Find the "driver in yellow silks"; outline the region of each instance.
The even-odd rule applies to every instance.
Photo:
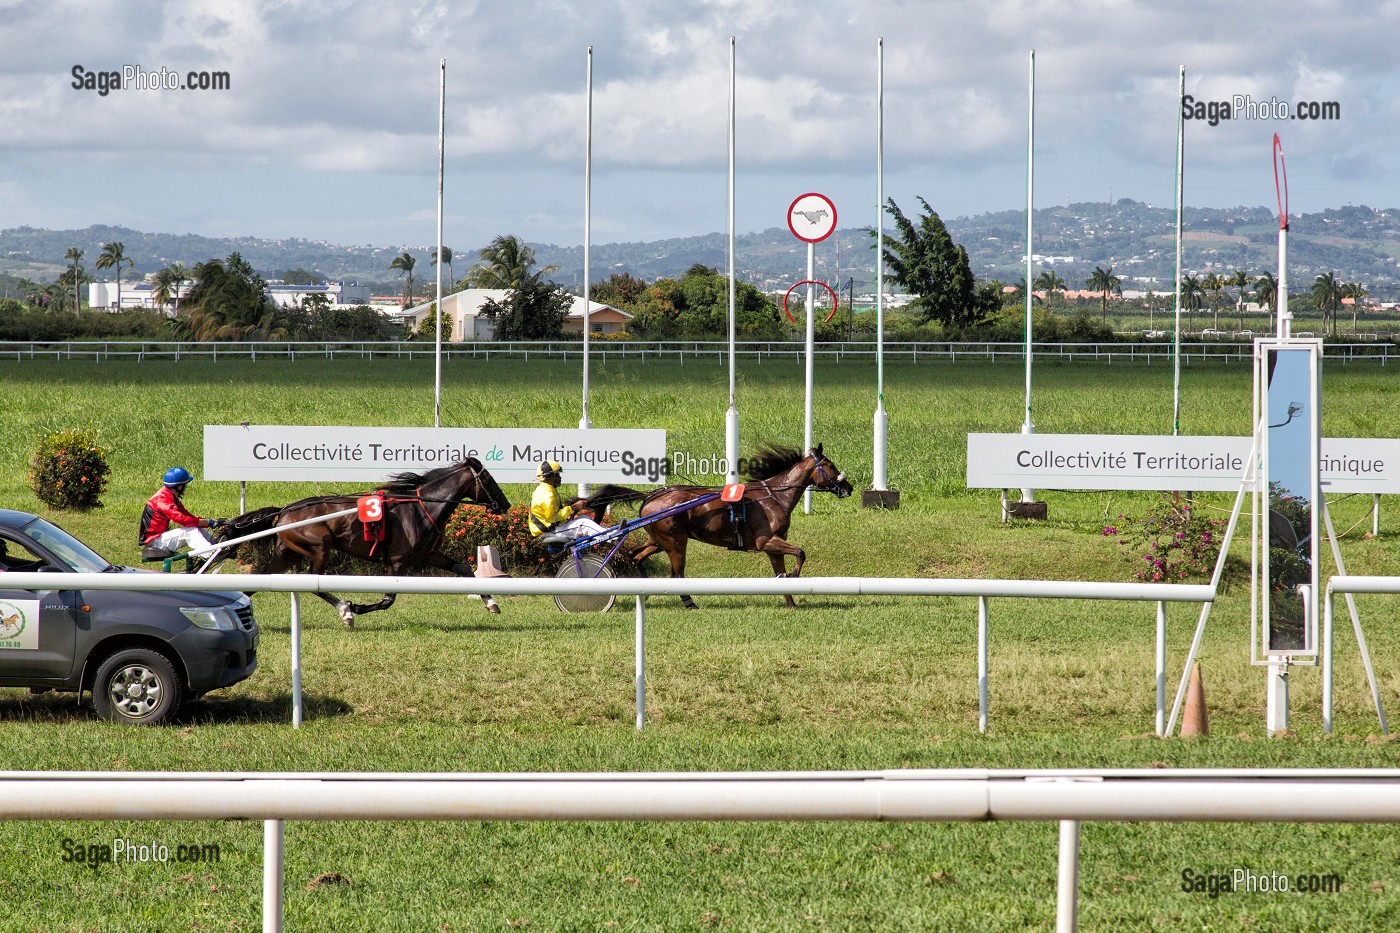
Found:
[[[561,506],[558,491],[561,480],[562,466],[556,461],[543,461],[538,465],[537,475],[538,485],[532,497],[529,522],[532,538],[544,534],[559,535],[569,541],[605,531],[604,527],[590,518],[574,515],[583,500],[578,500],[568,506]]]

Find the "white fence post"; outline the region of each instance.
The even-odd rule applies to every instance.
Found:
[[[264,820],[263,911],[263,933],[280,933],[283,929],[284,863],[284,828],[282,820]]]
[[[1165,733],[1166,654],[1166,603],[1158,600],[1157,604],[1156,649],[1156,661],[1155,665],[1156,681],[1156,696],[1155,729],[1157,737],[1163,737]]]
[[[1080,835],[1080,823],[1076,820],[1062,820],[1059,824],[1059,837],[1056,933],[1074,933],[1077,929],[1077,892],[1079,869]]]
[[[979,732],[983,733],[987,732],[989,705],[988,660],[988,641],[989,609],[987,597],[981,595],[978,600],[978,668],[979,712]]]
[[[300,728],[303,721],[303,704],[300,636],[301,632],[299,594],[294,591],[291,595],[291,614],[290,618],[292,701],[293,705],[292,714],[294,728]]]
[[[635,622],[635,727],[638,732],[644,728],[645,719],[645,596],[639,593],[636,597]]]

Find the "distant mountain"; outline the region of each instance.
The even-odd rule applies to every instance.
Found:
[[[138,277],[176,261],[190,265],[238,251],[266,278],[279,278],[288,269],[307,270],[332,279],[380,284],[394,292],[402,283],[387,267],[404,246],[348,246],[303,239],[218,238],[142,232],[120,227],[94,226],[81,230],[54,231],[24,227],[0,231],[0,271],[46,283],[60,275],[70,245],[86,250],[85,265],[91,275],[104,242],[122,240]],[[1112,267],[1126,287],[1171,291],[1174,260],[1174,211],[1123,198],[1115,203],[1082,203],[1036,210],[1034,228],[1038,270],[1053,269],[1072,287],[1081,287],[1095,266]],[[1400,210],[1350,206],[1292,218],[1289,245],[1289,278],[1295,290],[1305,289],[1318,273],[1329,271],[1344,281],[1359,281],[1379,300],[1400,300]],[[1277,219],[1268,208],[1186,209],[1182,260],[1188,274],[1242,270],[1251,276],[1276,267]],[[590,254],[594,282],[621,271],[648,280],[681,274],[694,263],[722,269],[727,265],[725,236],[719,233],[650,242],[595,244]],[[966,248],[975,273],[1013,284],[1024,276],[1025,212],[1007,211],[944,219],[953,237]],[[783,227],[736,236],[737,275],[764,288],[783,288],[806,276],[805,246]],[[874,239],[865,228],[846,228],[816,248],[817,276],[831,282],[854,279],[857,295],[874,289]],[[533,243],[540,264],[560,266],[553,279],[576,290],[582,281],[583,247]],[[454,271],[459,279],[475,261],[478,247],[456,248]],[[409,247],[428,271],[430,247]]]

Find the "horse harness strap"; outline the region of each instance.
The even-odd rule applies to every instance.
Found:
[[[745,498],[746,484],[735,483],[724,486],[720,497],[727,507],[729,519],[733,534],[732,542],[728,545],[728,549],[739,551],[745,550],[743,539],[743,532],[746,525],[747,515],[747,503]]]

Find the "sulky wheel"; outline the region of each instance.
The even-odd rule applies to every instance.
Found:
[[[576,559],[571,555],[565,559],[555,576],[562,579],[583,578],[609,579],[615,576],[613,570],[607,565],[602,557],[596,554],[584,554]],[[570,613],[595,612],[605,612],[611,609],[616,599],[615,594],[571,594],[555,596],[555,602],[562,611]]]

